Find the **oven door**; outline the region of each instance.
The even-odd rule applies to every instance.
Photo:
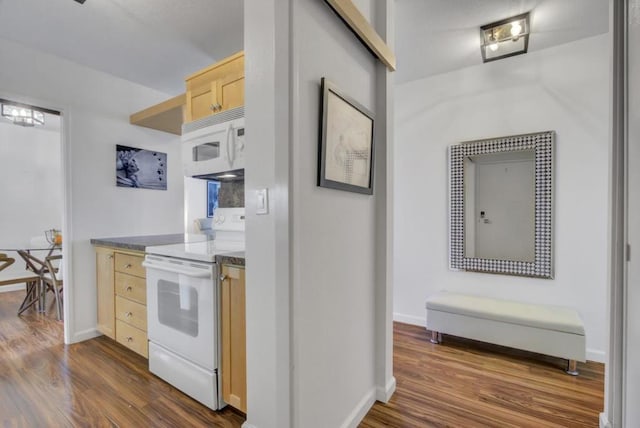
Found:
[[[143,264],[147,270],[147,301],[148,335],[149,340],[206,369],[212,371],[217,368],[216,336],[218,326],[217,311],[218,296],[215,275],[215,264],[189,261],[165,257],[147,255]]]

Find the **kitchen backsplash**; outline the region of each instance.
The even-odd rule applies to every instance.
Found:
[[[244,207],[244,180],[239,181],[229,182],[221,182],[218,194],[218,206],[222,208],[235,208]]]

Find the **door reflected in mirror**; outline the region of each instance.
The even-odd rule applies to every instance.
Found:
[[[464,157],[464,240],[465,244],[464,257],[471,258],[535,262],[535,149],[523,150],[472,155]]]
[[[553,279],[553,228],[552,224],[553,200],[553,151],[555,136],[553,130],[534,133],[470,141],[452,145],[449,150],[450,232],[449,260],[451,268],[479,272],[506,274]]]

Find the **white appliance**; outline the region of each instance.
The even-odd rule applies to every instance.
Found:
[[[245,128],[244,107],[239,107],[183,125],[181,138],[183,150],[182,154],[184,174],[189,177],[212,178],[213,174],[236,170],[244,169],[245,159],[244,153],[245,145]]]
[[[147,247],[145,261],[147,281],[147,306],[149,349],[149,370],[188,395],[214,410],[222,407],[219,352],[220,342],[220,304],[219,273],[215,260],[216,255],[244,251],[244,208],[217,208],[214,220],[215,240]]]

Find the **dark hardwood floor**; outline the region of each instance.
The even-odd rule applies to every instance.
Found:
[[[53,307],[44,315],[30,310],[18,318],[16,312],[24,292],[0,293],[0,427],[239,427],[244,420],[243,415],[228,407],[219,412],[213,412],[186,396],[147,371],[147,360],[104,337],[68,346],[63,345],[63,324],[56,321]],[[575,378],[564,374],[562,360],[445,336],[444,345],[431,345],[424,328],[395,323],[394,361],[397,390],[388,404],[376,403],[362,423],[362,428],[402,427],[597,427],[603,400],[603,365],[594,363],[579,364],[581,375]]]
[[[146,360],[111,340],[103,337],[67,346],[63,345],[63,323],[56,321],[54,308],[50,308],[47,314],[39,314],[30,309],[19,317],[15,315],[25,292],[0,293],[0,426],[7,427],[240,427],[245,417],[228,407],[219,412],[211,411],[148,372]]]
[[[397,390],[388,404],[376,403],[361,424],[361,428],[403,427],[598,427],[598,416],[603,407],[604,365],[592,362],[577,364],[581,375],[575,378],[564,373],[564,360],[447,336],[441,345],[431,344],[423,327],[394,323],[394,373],[397,383]]]

